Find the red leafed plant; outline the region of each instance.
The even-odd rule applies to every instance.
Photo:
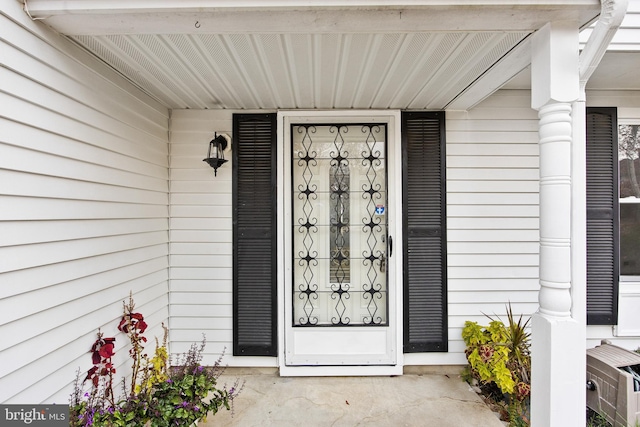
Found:
[[[122,379],[123,395],[118,399],[114,396],[113,384],[116,371],[112,361],[115,351],[115,338],[107,338],[98,330],[97,338],[90,350],[93,364],[83,381],[79,371],[77,375],[70,401],[70,427],[182,427],[191,426],[196,421],[206,419],[207,414],[214,414],[223,408],[230,409],[234,399],[243,387],[238,380],[227,390],[226,385],[218,389],[217,381],[223,370],[220,366],[222,355],[210,368],[201,365],[205,342],[204,336],[201,346],[194,345],[178,360],[178,365],[171,367],[167,346],[167,329],[163,323],[164,337],[161,344],[156,337],[155,354],[150,358],[143,347],[148,339],[143,335],[148,326],[142,314],[135,311],[134,301],[130,293],[129,302],[123,302],[123,314],[117,329],[128,336],[131,346],[129,354],[133,361],[130,390],[128,390],[126,378]],[[90,391],[85,392],[84,385],[89,380]]]
[[[97,338],[91,348],[93,367],[87,371],[87,375],[84,381],[90,380],[93,385],[92,391],[97,394],[101,377],[105,379],[104,390],[105,396],[112,404],[114,400],[113,387],[113,377],[116,372],[111,359],[114,354],[114,345],[115,337],[105,338],[99,329],[97,334]]]
[[[148,358],[147,354],[143,353],[144,347],[143,343],[147,343],[147,338],[142,335],[146,330],[148,326],[142,314],[134,312],[135,306],[132,296],[130,295],[128,304],[123,302],[123,316],[118,326],[118,330],[127,334],[132,346],[129,351],[130,356],[133,360],[132,371],[132,378],[137,379],[139,373],[144,361]],[[131,386],[130,393],[132,396],[136,392],[135,388],[136,386],[135,381],[131,381]]]

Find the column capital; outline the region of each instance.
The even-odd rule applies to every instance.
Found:
[[[578,23],[571,21],[548,22],[532,36],[531,49],[532,53],[531,64],[532,108],[537,110],[547,104],[554,102],[572,102],[578,99],[580,93],[579,86],[579,34]]]

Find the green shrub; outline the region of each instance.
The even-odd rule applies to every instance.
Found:
[[[462,337],[466,345],[465,353],[470,366],[470,374],[479,381],[481,385],[494,383],[509,400],[509,412],[512,424],[516,426],[528,424],[525,412],[531,389],[530,382],[531,363],[530,358],[530,333],[528,329],[529,320],[523,321],[522,315],[515,321],[510,303],[507,307],[507,326],[499,319],[494,319],[488,316],[490,321],[487,326],[481,326],[476,322],[466,321],[462,333]]]
[[[177,361],[176,366],[171,366],[167,349],[167,330],[164,325],[164,337],[161,344],[156,338],[156,349],[152,358],[148,356],[144,348],[147,338],[143,335],[147,327],[143,315],[134,311],[135,306],[132,297],[124,307],[124,311],[118,330],[126,335],[131,345],[129,355],[133,362],[129,387],[122,379],[123,395],[117,399],[114,390],[114,382],[116,371],[112,359],[115,353],[115,337],[105,338],[99,330],[98,336],[90,351],[93,364],[83,381],[79,371],[76,379],[73,393],[70,400],[70,427],[148,427],[191,426],[195,421],[206,420],[207,415],[217,413],[221,408],[231,409],[231,404],[242,388],[238,381],[229,389],[217,387],[217,380],[223,371],[220,366],[222,355],[211,368],[201,365],[205,342],[204,338],[200,345],[193,344]]]

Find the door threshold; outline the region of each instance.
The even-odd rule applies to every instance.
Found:
[[[403,367],[400,365],[378,366],[372,366],[367,366],[280,366],[279,371],[280,376],[288,376],[292,377],[301,376],[389,376],[397,376],[403,374]]]

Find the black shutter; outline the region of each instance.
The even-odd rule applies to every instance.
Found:
[[[586,120],[587,195],[587,323],[593,325],[612,325],[617,323],[617,304],[619,271],[618,216],[618,170],[617,113],[616,108],[587,108]]]
[[[408,112],[402,114],[403,170],[403,198],[404,212],[403,217],[404,251],[404,310],[405,314],[404,335],[404,352],[447,351],[446,225],[445,152],[445,112]]]
[[[233,254],[233,355],[277,356],[277,344],[276,253],[276,114],[234,114],[233,119]]]

